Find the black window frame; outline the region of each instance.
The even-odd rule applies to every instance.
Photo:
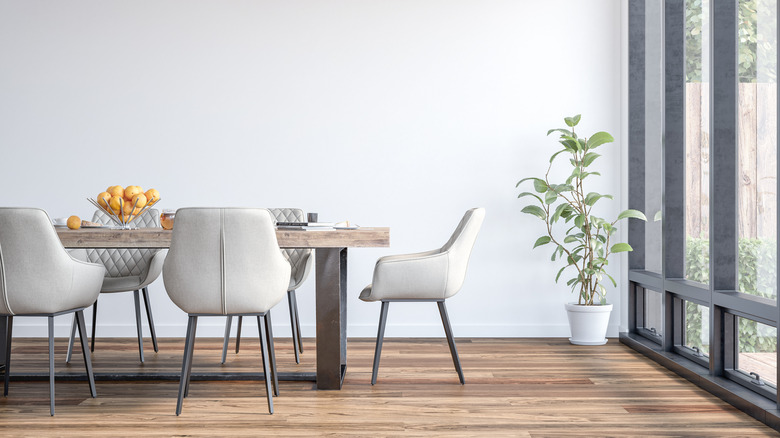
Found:
[[[780,431],[780,395],[775,388],[760,387],[750,382],[750,377],[735,367],[738,351],[737,317],[747,318],[777,328],[780,317],[779,300],[771,300],[738,292],[737,252],[738,246],[738,71],[737,22],[738,0],[711,0],[710,5],[710,176],[710,284],[702,284],[684,279],[685,242],[685,0],[653,0],[662,4],[663,68],[663,116],[662,169],[663,192],[661,245],[662,265],[660,273],[645,271],[646,245],[645,224],[637,220],[628,224],[628,239],[634,250],[628,256],[628,332],[619,335],[622,342],[640,351],[742,409]],[[632,0],[628,5],[628,81],[628,164],[629,168],[628,207],[641,210],[645,208],[646,154],[646,0]],[[710,308],[710,355],[703,357],[684,345],[684,321],[686,300]],[[661,292],[662,331],[659,338],[644,327],[645,289]],[[774,380],[780,382],[780,370]],[[780,194],[780,177],[776,191]]]

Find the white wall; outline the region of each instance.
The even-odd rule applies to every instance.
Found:
[[[552,283],[559,266],[549,261],[549,249],[530,249],[543,230],[541,222],[521,213],[515,183],[524,176],[541,174],[557,143],[545,135],[548,128],[562,126],[562,117],[582,113],[581,134],[605,129],[621,139],[621,10],[619,0],[560,1],[476,0],[281,0],[273,1],[201,0],[71,1],[1,0],[0,11],[0,206],[42,206],[53,216],[91,216],[92,209],[85,199],[114,184],[154,187],[162,192],[161,208],[192,206],[298,206],[330,221],[348,219],[360,224],[392,227],[390,249],[351,249],[349,269],[349,336],[375,337],[379,305],[359,302],[357,295],[371,279],[373,263],[381,255],[431,249],[444,243],[467,207],[486,206],[488,215],[474,250],[464,289],[448,303],[456,336],[569,336],[563,303],[574,299],[565,285]],[[396,304],[390,312],[387,336],[442,336],[436,306]],[[135,336],[131,294],[101,297],[98,336]],[[161,279],[150,287],[159,335],[182,336],[186,317],[168,301]],[[591,188],[616,194],[616,201],[602,212],[616,215],[621,202],[619,144],[597,163],[606,175]],[[298,293],[304,336],[314,336],[314,283],[311,278]],[[24,319],[14,327],[18,336],[45,335],[44,320]],[[286,306],[281,304],[275,320],[277,335],[289,336]],[[222,319],[199,323],[201,335],[221,336]],[[613,312],[609,335],[616,334],[621,312]],[[69,319],[60,319],[58,335],[64,335]],[[614,272],[623,280],[620,259],[614,260]],[[611,301],[620,307],[622,293],[612,293]]]

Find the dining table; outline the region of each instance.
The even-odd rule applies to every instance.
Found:
[[[348,248],[390,247],[390,229],[386,227],[360,227],[353,229],[338,229],[330,227],[277,227],[276,234],[280,248],[296,248],[313,249],[315,258],[316,354],[316,373],[279,371],[278,376],[280,380],[314,380],[318,389],[341,389],[347,365],[347,263]],[[159,228],[118,229],[107,227],[78,229],[56,228],[57,235],[66,249],[85,248],[99,249],[104,248],[127,249],[164,249],[170,247],[173,231]],[[178,379],[178,375],[161,373],[102,373],[96,370],[96,379],[113,380],[160,380]],[[232,376],[221,373],[217,375],[192,375],[199,380],[215,379],[246,378],[250,373]],[[3,316],[0,320],[0,344],[5,344],[7,324]],[[5,347],[0,345],[0,363],[4,363]]]

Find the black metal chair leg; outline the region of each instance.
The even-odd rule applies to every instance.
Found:
[[[276,368],[275,351],[273,341],[273,336],[270,312],[270,310],[265,313],[264,321],[266,330],[266,343],[268,347],[270,364],[270,369],[273,385],[274,393],[275,397],[279,395],[278,386],[278,378],[276,372]],[[258,317],[258,326],[260,323],[260,317]]]
[[[92,325],[91,348],[90,346],[91,352],[94,352],[94,347],[96,335],[96,321],[98,305],[97,298],[96,300],[93,304]]]
[[[50,415],[54,417],[55,411],[55,394],[54,381],[55,377],[54,358],[54,316],[48,316],[48,337],[49,359],[49,380],[50,402]]]
[[[191,357],[189,353],[193,347],[194,339],[194,334],[192,329],[194,325],[195,316],[189,316],[183,357],[182,368],[180,379],[180,384],[177,402],[176,415],[180,415],[183,401],[186,384],[188,377],[188,370],[190,365]]]
[[[90,391],[92,398],[97,397],[93,371],[91,361],[90,352],[87,343],[85,321],[82,309],[74,313],[74,321],[77,321],[78,328],[82,352],[89,383]]]
[[[13,320],[13,316],[8,316],[7,319],[6,346],[5,357],[4,382],[4,396],[8,396],[10,377],[11,348],[12,334]]]
[[[158,353],[158,345],[151,307],[149,298],[148,294],[148,290],[145,286],[142,290],[146,313],[152,339],[154,351]]]
[[[296,365],[300,363],[299,348],[302,348],[300,344],[299,333],[299,328],[296,323],[298,319],[297,312],[297,305],[295,293],[295,290],[289,290],[288,293],[288,304],[290,316],[291,323],[292,337],[294,349]]]
[[[447,338],[453,361],[461,384],[465,384],[464,377],[461,366],[452,331],[446,309],[444,301],[439,301],[437,302]]]
[[[263,324],[260,323],[260,318],[258,315],[258,323],[262,360],[268,403],[269,413],[273,415],[273,392],[272,388],[270,366],[269,361],[268,350],[264,340],[264,329]]]
[[[186,375],[186,380],[184,396],[186,398],[189,394],[193,362],[194,346],[197,327],[198,318],[196,315],[193,322],[191,347],[189,351],[189,358],[188,362],[189,364],[188,369]]]
[[[237,331],[236,342],[235,353],[238,354],[239,352],[240,342],[242,325],[243,323],[243,316],[238,316]]]
[[[223,343],[222,359],[221,362],[223,365],[226,361],[226,357],[227,351],[229,344],[230,332],[232,324],[233,316],[226,316],[226,324]]]
[[[135,289],[134,294],[135,311],[136,319],[137,333],[138,339],[139,351],[140,363],[144,363],[143,342],[142,327],[140,309],[140,302],[139,291]]]
[[[371,384],[373,385],[376,383],[380,359],[385,328],[389,304],[387,301],[382,301],[380,315],[379,325],[377,337],[377,340],[374,358],[373,368]]]
[[[66,358],[66,363],[70,363],[72,357],[72,353],[75,339],[75,335],[77,326],[77,317],[74,313],[69,341],[68,346]]]

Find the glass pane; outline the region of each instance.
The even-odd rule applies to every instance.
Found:
[[[644,312],[645,310],[644,319],[644,328],[655,334],[660,338],[662,334],[662,298],[660,293],[645,288]]]
[[[646,130],[645,147],[645,212],[648,220],[645,224],[645,270],[661,273],[661,220],[663,163],[662,157],[663,109],[662,103],[663,91],[662,80],[663,76],[662,37],[662,19],[663,15],[662,2],[658,1],[646,2],[646,17],[645,54],[646,58],[645,87],[645,126]]]
[[[746,373],[754,372],[760,376],[762,380],[776,386],[777,382],[777,328],[744,318],[737,318],[739,327],[737,369]]]
[[[709,307],[702,306],[695,303],[686,301],[685,304],[685,320],[684,345],[694,350],[696,354],[705,357],[709,355],[709,325],[710,321],[709,317],[710,311]]]
[[[709,0],[693,0],[686,2],[686,82],[685,87],[686,97],[686,148],[685,177],[686,209],[685,214],[686,244],[685,278],[707,284],[709,280],[708,257],[709,233],[709,51],[710,43],[709,20]]]
[[[776,2],[757,0],[740,0],[739,5],[739,56],[738,113],[739,135],[738,147],[739,167],[738,189],[739,205],[739,250],[738,254],[739,290],[744,293],[772,299],[777,298],[776,267],[777,176],[776,172],[777,152],[777,86],[776,77],[777,55],[776,22],[777,13]]]

